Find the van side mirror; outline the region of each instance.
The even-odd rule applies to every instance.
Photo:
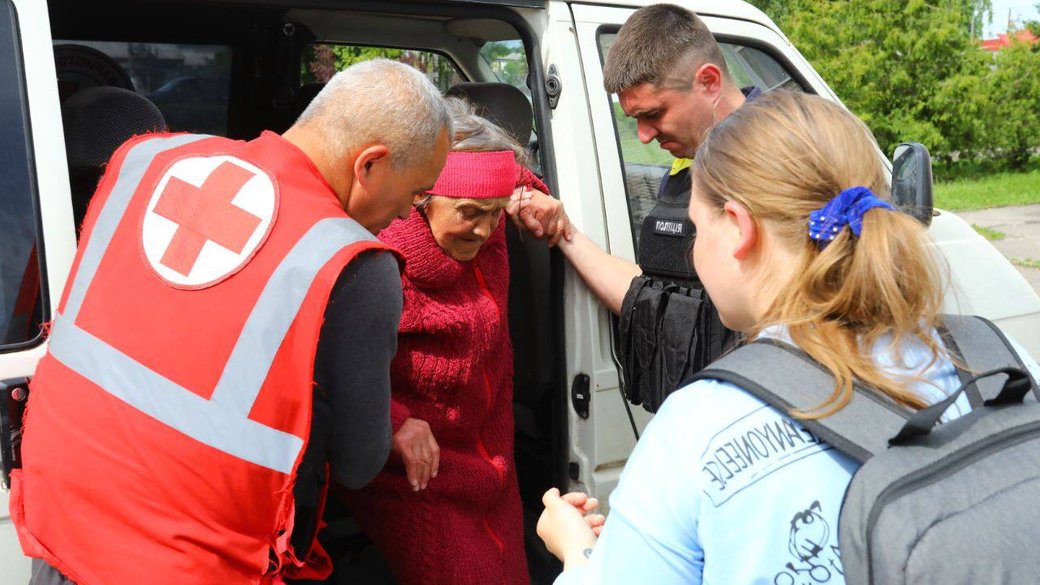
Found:
[[[930,225],[933,214],[933,181],[930,156],[926,147],[919,142],[900,143],[894,151],[891,188],[893,204],[901,211],[914,217],[926,227]]]

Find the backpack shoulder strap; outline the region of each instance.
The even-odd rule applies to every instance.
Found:
[[[1040,388],[1029,372],[1022,360],[1002,331],[992,322],[982,317],[946,314],[942,316],[941,336],[949,351],[962,361],[956,367],[963,383],[979,373],[1005,367],[1016,367],[1026,372],[1032,384],[1034,394],[1040,401]],[[992,376],[975,381],[976,390],[974,398],[971,387],[967,389],[973,407],[978,406],[984,399],[996,397],[1003,386],[1003,378]]]
[[[722,380],[735,384],[787,415],[793,410],[813,411],[833,394],[835,381],[831,373],[798,348],[776,340],[764,339],[741,347],[724,356],[691,378],[687,383],[702,379]],[[888,447],[888,439],[897,434],[907,421],[910,414],[908,410],[883,397],[868,391],[855,384],[856,391],[847,405],[836,413],[821,419],[795,419],[799,424],[845,454],[861,463]]]
[[[798,348],[773,339],[762,339],[732,351],[692,377],[685,384],[702,379],[723,380],[737,385],[785,414],[795,410],[811,411],[826,401],[833,393],[835,381],[831,373]],[[854,393],[849,403],[839,411],[822,419],[797,419],[798,423],[848,456],[862,463],[888,448],[888,439],[898,434],[911,415],[910,411],[856,383]],[[1021,359],[1001,331],[992,322],[977,316],[943,315],[943,326],[939,331],[947,347],[967,369],[958,368],[958,375],[965,381],[982,372],[1009,366],[1028,371]],[[998,395],[1003,385],[1003,379],[997,375],[976,381],[982,397],[991,398]],[[1030,377],[1035,396],[1040,400],[1040,385]]]

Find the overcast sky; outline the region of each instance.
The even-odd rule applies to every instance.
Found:
[[[986,33],[985,38],[993,38],[999,33],[1006,32],[1009,10],[1013,21],[1018,22],[1028,19],[1040,19],[1035,6],[1040,0],[993,0],[993,22],[986,24]]]

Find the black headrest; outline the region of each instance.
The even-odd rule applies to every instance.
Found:
[[[153,103],[143,96],[122,88],[105,86],[87,88],[75,93],[62,104],[62,115],[69,168],[71,173],[97,172],[121,144],[133,136],[150,132],[166,131],[167,127],[161,112]]]
[[[53,46],[53,48],[60,98],[62,102],[75,93],[88,88],[111,86],[131,90],[135,89],[132,80],[120,64],[112,57],[94,48],[82,45],[64,43]]]
[[[519,89],[509,84],[485,82],[462,82],[448,89],[447,95],[464,98],[475,106],[477,114],[484,117],[504,129],[524,147],[529,143],[532,129],[532,108],[529,100]]]

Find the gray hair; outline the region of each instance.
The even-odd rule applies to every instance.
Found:
[[[456,97],[448,97],[446,100],[453,127],[453,137],[452,150],[466,152],[513,151],[518,164],[529,166],[530,162],[527,150],[523,147],[503,129],[489,120],[477,114],[474,106],[464,99]]]
[[[452,122],[446,102],[438,90],[424,74],[407,65],[386,59],[374,59],[352,65],[334,76],[299,117],[296,123],[309,126],[322,133],[327,140],[334,156],[360,146],[374,143],[384,144],[389,149],[391,166],[396,169],[433,151],[442,129],[452,135]]]

